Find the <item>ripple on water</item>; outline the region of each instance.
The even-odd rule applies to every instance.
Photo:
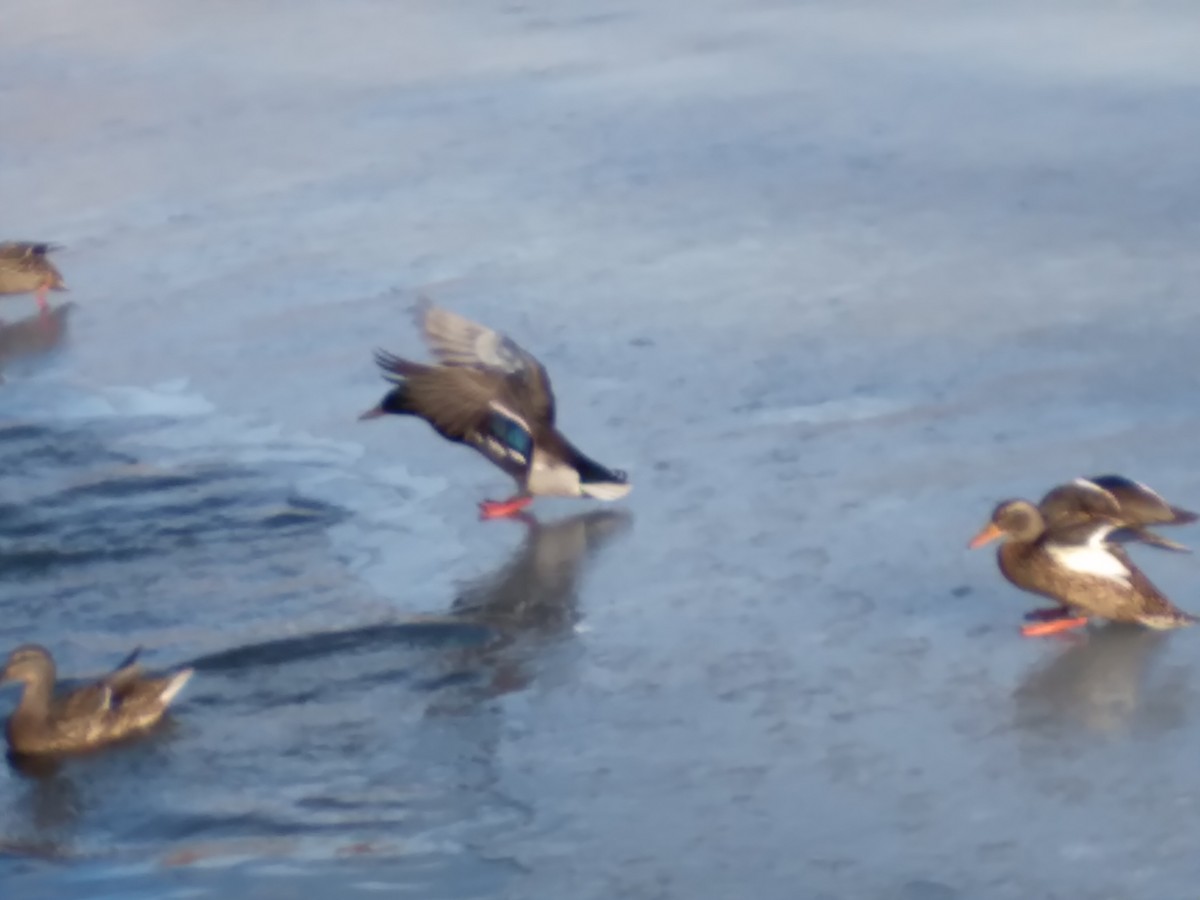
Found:
[[[402,520],[389,531],[405,501],[428,492],[430,484],[407,484],[391,469],[395,492],[358,469],[356,449],[224,420],[178,385],[149,398],[131,390],[85,397],[49,383],[8,384],[0,433],[0,636],[5,646],[32,639],[51,645],[68,675],[106,670],[135,643],[145,645],[148,665],[188,664],[199,670],[165,726],[145,741],[59,767],[39,777],[10,771],[10,789],[0,805],[0,878],[34,893],[50,859],[70,866],[45,883],[79,896],[188,896],[220,891],[212,873],[245,871],[312,889],[344,890],[350,872],[364,890],[456,897],[493,895],[512,876],[512,864],[480,855],[489,838],[528,824],[532,812],[501,790],[497,764],[505,713],[495,698],[527,687],[556,656],[569,665],[576,624],[575,596],[586,560],[629,525],[626,513],[594,510],[553,523],[528,522],[524,540],[496,571],[412,610],[374,592],[352,561],[364,520],[375,524],[372,547],[399,557],[402,567],[435,564]]]

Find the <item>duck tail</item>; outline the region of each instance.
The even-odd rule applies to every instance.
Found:
[[[183,688],[194,674],[194,668],[185,668],[174,673],[168,678],[165,685],[159,695],[159,700],[164,707],[168,706]]]
[[[572,447],[571,464],[579,475],[581,493],[587,496],[603,500],[615,500],[627,494],[632,489],[627,473],[621,470],[612,469],[601,464]]]

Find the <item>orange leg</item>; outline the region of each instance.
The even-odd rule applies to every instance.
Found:
[[[1041,637],[1054,635],[1088,625],[1089,620],[1087,617],[1062,617],[1023,626],[1020,633],[1027,637]]]
[[[479,506],[481,519],[485,520],[510,517],[514,516],[532,503],[533,497],[519,495],[504,501],[483,501]]]
[[[35,294],[39,309],[42,315],[48,315],[51,311],[47,300],[48,288],[44,286],[38,288]]]

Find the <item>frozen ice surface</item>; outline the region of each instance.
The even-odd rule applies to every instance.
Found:
[[[304,493],[341,509],[293,554],[320,568],[328,591],[280,597],[238,557],[236,577],[205,561],[226,598],[216,610],[167,594],[155,603],[155,625],[139,624],[132,605],[120,629],[94,645],[71,643],[79,667],[101,667],[133,629],[149,628],[151,643],[204,650],[306,630],[287,621],[295,608],[326,628],[362,626],[382,609],[434,614],[451,606],[458,583],[500,568],[520,544],[519,527],[474,522],[474,501],[505,486],[468,453],[441,444],[420,423],[354,421],[385,387],[371,368],[370,349],[419,352],[406,309],[419,292],[509,332],[551,369],[564,427],[583,448],[630,469],[633,524],[590,562],[575,599],[587,627],[532,643],[519,687],[467,712],[421,713],[412,695],[379,687],[388,669],[376,647],[327,666],[361,693],[347,707],[297,699],[321,695],[320,667],[198,677],[170,754],[140,790],[103,768],[118,787],[88,793],[69,867],[0,861],[15,896],[93,896],[105,879],[123,896],[164,896],[165,890],[257,895],[246,880],[361,888],[416,884],[422,897],[1070,899],[1194,897],[1199,806],[1196,633],[1102,632],[1080,646],[1017,639],[1019,615],[1030,603],[1001,581],[989,553],[967,554],[965,542],[1003,496],[1035,496],[1060,479],[1117,470],[1187,506],[1199,505],[1200,33],[1191,3],[0,0],[0,193],[4,236],[55,239],[77,311],[69,348],[0,391],[3,406],[44,391],[46,404],[18,408],[44,426],[90,409],[131,419],[116,446],[148,464],[197,466],[230,457],[273,475],[255,483],[266,498],[301,483]],[[0,636],[116,628],[103,607],[25,603]],[[1153,579],[1187,609],[1198,610],[1196,558],[1137,551]],[[28,790],[13,776],[0,812],[2,834],[31,829]],[[112,594],[139,583],[141,559],[106,568]],[[363,737],[364,756],[342,758],[329,722]],[[104,856],[111,844],[149,868],[121,868]]]

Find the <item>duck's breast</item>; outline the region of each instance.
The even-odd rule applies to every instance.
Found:
[[[578,472],[561,461],[535,448],[526,479],[526,489],[532,494],[546,496],[554,496],[577,497],[581,495],[580,480]]]

